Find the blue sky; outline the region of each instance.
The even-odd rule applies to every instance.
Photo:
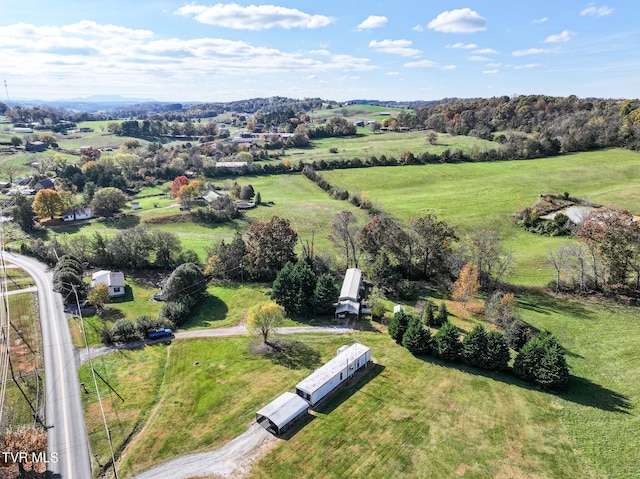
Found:
[[[316,97],[341,101],[359,98],[386,100],[430,100],[448,97],[485,97],[520,94],[576,95],[580,97],[637,98],[640,81],[640,2],[636,0],[608,0],[602,3],[577,0],[514,1],[510,0],[415,0],[403,1],[354,0],[235,2],[154,0],[18,1],[0,0],[0,81],[7,81],[9,99],[36,99],[49,100],[110,95],[166,101],[226,101],[278,95],[297,98]],[[0,101],[6,100],[6,91],[0,91]]]

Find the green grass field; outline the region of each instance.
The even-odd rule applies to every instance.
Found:
[[[430,359],[415,358],[384,334],[363,331],[353,336],[372,348],[376,365],[359,384],[334,396],[310,421],[290,439],[282,441],[251,470],[255,477],[392,477],[407,478],[430,477],[591,478],[634,478],[639,472],[636,459],[640,421],[634,406],[640,401],[639,360],[635,351],[640,332],[636,309],[601,301],[560,300],[541,295],[521,297],[521,316],[538,329],[552,329],[566,349],[572,376],[568,391],[558,395],[537,391],[506,374],[491,374]],[[302,335],[285,341],[300,341],[306,349],[300,369],[291,369],[247,352],[248,338],[180,340],[168,347],[156,346],[99,359],[98,370],[125,399],[124,403],[104,386],[100,386],[114,424],[112,434],[121,442],[135,429],[142,431],[124,451],[120,469],[123,477],[163,460],[188,452],[214,449],[239,434],[254,420],[255,411],[285,390],[292,390],[298,380],[334,354],[337,346],[354,341],[348,336]],[[94,417],[91,435],[102,442],[96,403],[89,395],[88,417]],[[139,392],[141,378],[147,378],[145,393]]]

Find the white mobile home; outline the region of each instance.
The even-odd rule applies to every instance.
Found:
[[[371,358],[371,349],[359,343],[357,343],[345,348],[343,347],[338,350],[338,354],[328,362],[296,385],[296,394],[307,400],[312,407],[319,402],[360,369],[366,367]]]
[[[346,271],[335,315],[336,319],[359,319],[361,310],[360,297],[360,293],[363,287],[361,270],[355,268],[351,268]]]
[[[285,392],[275,400],[265,406],[256,413],[256,421],[268,430],[272,431],[276,435],[280,435],[292,426],[302,417],[307,414],[309,405],[304,399],[290,392]]]

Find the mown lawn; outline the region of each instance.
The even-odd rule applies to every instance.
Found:
[[[111,432],[121,438],[128,437],[135,426],[140,432],[124,451],[118,472],[125,478],[163,460],[189,452],[214,449],[243,432],[255,417],[255,411],[285,390],[292,390],[296,383],[310,371],[334,355],[338,346],[358,340],[371,347],[376,364],[356,386],[340,392],[318,410],[313,419],[291,437],[278,443],[252,470],[254,477],[388,477],[411,478],[434,477],[470,477],[539,478],[632,477],[638,472],[634,452],[640,444],[640,439],[631,433],[638,428],[638,418],[631,405],[640,400],[640,391],[633,379],[638,373],[623,369],[606,383],[599,382],[597,369],[582,367],[580,355],[594,353],[589,346],[576,351],[565,341],[571,353],[568,358],[574,375],[568,392],[558,395],[537,391],[506,374],[491,374],[426,358],[415,358],[383,333],[363,332],[350,336],[302,335],[283,339],[300,342],[304,351],[296,370],[248,352],[249,338],[182,340],[170,344],[99,359],[98,369],[126,401],[122,402],[103,385],[99,385],[116,426],[123,430]],[[583,329],[586,344],[609,328],[606,311],[596,304],[590,329],[583,326],[581,318],[574,318],[575,304],[565,306],[554,304],[526,312],[527,319],[540,328],[551,315],[565,321],[566,335]],[[161,383],[154,406],[148,409],[150,393],[139,399],[135,384],[144,376],[153,384]],[[602,342],[603,349],[616,345],[631,348],[638,338],[636,329],[629,339]],[[92,436],[98,438],[101,424],[97,416],[91,424]],[[629,358],[624,355],[613,364],[623,365]],[[165,367],[159,356],[167,352]],[[622,308],[624,314],[632,314],[632,308]],[[624,326],[624,318],[612,320]]]

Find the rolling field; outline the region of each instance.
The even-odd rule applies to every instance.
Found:
[[[498,162],[386,167],[327,171],[321,173],[333,186],[353,190],[367,191],[373,203],[402,221],[428,213],[433,213],[455,227],[461,237],[479,228],[493,228],[501,234],[507,247],[513,251],[515,266],[509,280],[514,283],[529,286],[544,286],[553,278],[552,270],[546,263],[547,253],[558,246],[572,240],[534,235],[514,226],[511,215],[520,207],[533,205],[540,194],[569,192],[572,196],[588,199],[597,204],[620,206],[634,212],[640,212],[640,188],[637,183],[640,178],[640,154],[625,150],[608,150],[534,160]]]

